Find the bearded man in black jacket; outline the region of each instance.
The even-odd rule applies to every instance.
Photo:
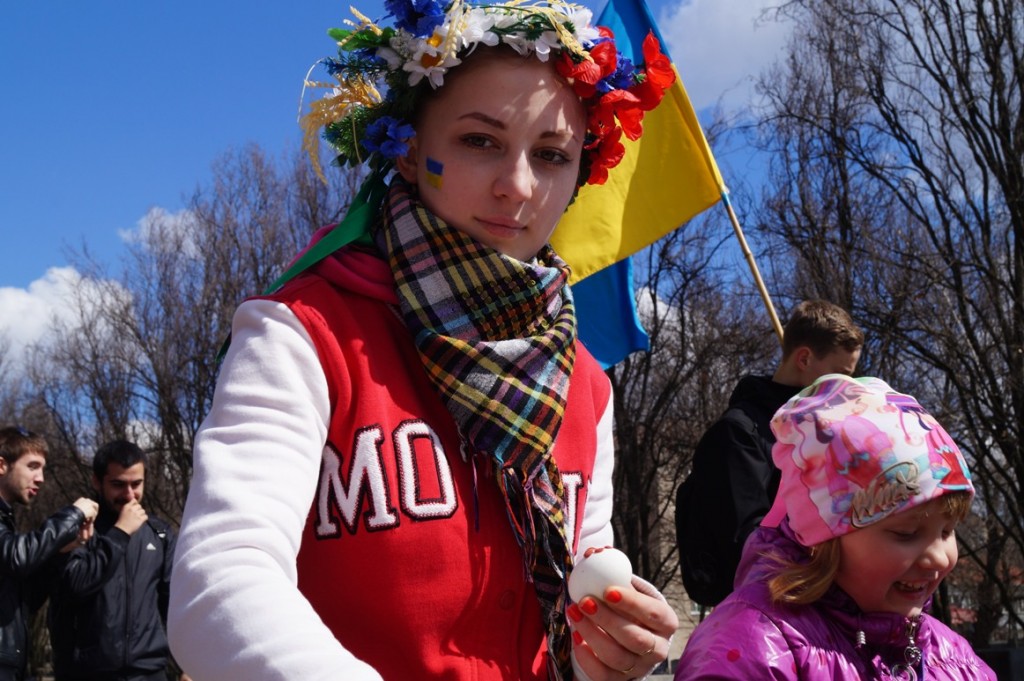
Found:
[[[94,537],[85,545],[73,551],[63,567],[50,605],[49,622],[54,659],[54,671],[57,681],[93,681],[113,679],[120,681],[165,681],[169,654],[165,626],[175,535],[164,521],[148,515],[141,504],[145,486],[145,455],[132,441],[116,440],[103,445],[93,457],[93,484],[101,504]]]
[[[17,681],[23,678],[28,657],[28,617],[39,608],[46,597],[50,561],[62,550],[69,550],[84,543],[92,533],[93,522],[97,514],[97,503],[83,497],[46,519],[38,529],[23,534],[16,531],[13,504],[27,505],[37,495],[44,478],[48,445],[42,436],[17,426],[0,429],[0,681]]]

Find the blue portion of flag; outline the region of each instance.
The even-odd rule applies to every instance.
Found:
[[[644,0],[610,0],[595,22],[596,25],[608,27],[614,33],[616,46],[619,52],[633,61],[642,61],[642,41],[652,30],[661,45],[661,51],[672,61],[667,45],[662,37]]]
[[[576,283],[573,287],[578,323],[578,335],[603,368],[613,366],[635,351],[650,349],[650,339],[639,318],[636,306],[631,258],[627,258],[601,270]],[[662,51],[668,56],[668,51],[643,0],[610,0],[594,23],[612,29],[618,51],[635,63],[642,60],[642,41],[652,29],[661,44]]]
[[[627,258],[601,270],[577,283],[572,287],[578,320],[578,335],[590,352],[605,369],[619,362],[636,350],[649,350],[650,340],[640,321],[636,308],[633,284],[632,258]]]

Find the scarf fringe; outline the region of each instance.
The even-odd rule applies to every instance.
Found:
[[[510,525],[522,551],[524,577],[537,591],[547,636],[549,659],[549,676],[552,681],[573,678],[571,663],[571,641],[565,613],[568,600],[566,577],[572,566],[572,557],[562,529],[544,508],[548,502],[538,497],[534,479],[521,480],[515,469],[506,467],[501,470],[499,484]],[[558,508],[557,517],[564,517]],[[538,553],[538,547],[542,547],[542,553]],[[564,561],[558,556],[565,556]]]

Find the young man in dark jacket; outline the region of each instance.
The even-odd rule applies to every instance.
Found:
[[[775,440],[769,425],[774,412],[793,396],[821,376],[832,372],[853,375],[864,343],[864,335],[844,309],[824,300],[805,301],[796,307],[784,329],[781,362],[773,376],[743,376],[732,393],[726,412],[707,429],[697,446],[690,475],[677,490],[676,507],[677,536],[684,586],[691,600],[705,606],[718,605],[733,589],[733,580],[745,540],[771,508],[781,478],[770,453]]]
[[[25,533],[17,533],[14,519],[13,504],[27,505],[36,495],[43,481],[48,447],[44,437],[19,427],[0,428],[0,681],[15,681],[23,678],[28,655],[28,616],[36,610],[46,598],[45,578],[47,563],[63,549],[68,550],[85,541],[92,532],[92,523],[97,513],[96,502],[82,498],[51,516],[36,530]]]
[[[57,681],[116,679],[120,681],[164,681],[169,653],[164,626],[174,545],[172,530],[164,521],[148,516],[141,504],[145,482],[145,457],[140,448],[131,442],[116,439],[100,448],[93,459],[93,485],[97,492],[100,506],[95,535],[86,545],[72,552],[62,570],[50,604],[49,621]]]

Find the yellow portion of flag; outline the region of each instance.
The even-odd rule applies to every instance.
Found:
[[[570,283],[574,283],[643,249],[720,200],[726,187],[677,72],[675,81],[660,104],[643,118],[643,135],[635,142],[624,139],[625,155],[621,163],[611,170],[606,185],[585,185],[560,222],[551,240],[553,246],[572,268]]]

